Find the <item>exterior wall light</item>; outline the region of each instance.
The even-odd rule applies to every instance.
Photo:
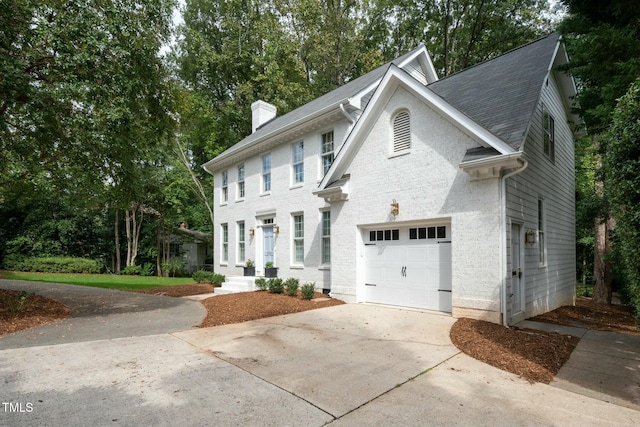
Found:
[[[274,232],[277,236],[278,233],[279,235],[280,229],[278,225],[275,225],[274,228]]]
[[[254,238],[255,232],[254,228],[250,228],[249,230],[249,234],[252,238],[253,236]]]
[[[394,198],[391,204],[391,214],[395,216],[397,216],[399,213],[399,203]]]
[[[536,240],[537,235],[536,231],[532,229],[528,229],[525,234],[525,243],[529,245],[531,245],[535,244],[537,239]]]

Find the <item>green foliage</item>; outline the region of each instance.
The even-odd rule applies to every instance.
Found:
[[[267,280],[263,277],[260,277],[255,279],[255,284],[259,291],[264,291],[268,290],[268,284]]]
[[[150,277],[117,275],[113,274],[76,274],[44,273],[14,272],[6,271],[2,273],[3,278],[10,280],[23,280],[53,283],[62,283],[74,285],[126,290],[134,290],[165,286],[181,285],[194,283],[191,278],[167,278],[154,276]]]
[[[296,278],[289,278],[285,281],[284,286],[284,288],[287,295],[292,296],[297,296],[298,291],[299,287],[299,280]]]
[[[8,270],[18,271],[33,272],[62,273],[98,273],[102,267],[96,261],[82,258],[64,257],[26,258],[13,257],[4,260],[4,268]]]
[[[224,275],[202,270],[199,270],[193,273],[192,278],[198,283],[210,283],[214,285],[214,286],[218,286],[222,284],[225,280],[225,276]]]
[[[283,281],[281,278],[270,278],[268,281],[268,289],[270,293],[278,294],[282,294],[284,290]]]
[[[606,194],[611,202],[612,212],[616,220],[615,241],[615,251],[620,257],[626,292],[635,308],[638,315],[640,315],[640,247],[638,243],[640,239],[640,143],[640,77],[630,88],[626,95],[622,97],[613,114],[613,120],[604,140],[603,172]]]
[[[25,291],[21,291],[21,292],[7,299],[7,305],[10,312],[22,312],[26,310],[32,301],[33,294],[29,293]]]
[[[265,264],[265,268],[273,268],[273,262],[268,262],[266,263]]]
[[[131,265],[133,266],[128,266],[124,268],[121,272],[121,274],[128,275],[141,275],[142,269],[142,267],[138,265]]]
[[[304,299],[309,300],[313,299],[315,291],[315,282],[308,282],[310,283],[305,283],[301,288],[301,297]]]
[[[182,259],[173,257],[167,262],[162,263],[161,266],[163,272],[166,276],[173,277],[183,277],[187,275],[184,263]]]

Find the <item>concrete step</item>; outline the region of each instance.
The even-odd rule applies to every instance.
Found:
[[[256,289],[255,286],[255,281],[256,277],[250,276],[231,276],[227,277],[225,282],[223,282],[221,287],[215,289],[215,294],[226,294],[231,293],[252,291]]]

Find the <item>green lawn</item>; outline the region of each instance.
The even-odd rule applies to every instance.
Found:
[[[125,290],[136,290],[164,286],[170,286],[196,283],[193,279],[188,277],[178,278],[166,278],[147,276],[110,275],[76,274],[13,272],[4,271],[0,273],[0,278],[5,279],[60,283],[85,286]]]

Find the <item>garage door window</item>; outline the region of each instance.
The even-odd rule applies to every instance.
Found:
[[[435,239],[441,239],[446,238],[446,226],[440,226],[436,227],[425,227],[409,228],[409,238],[412,240]]]
[[[399,229],[390,229],[388,230],[374,230],[370,231],[369,238],[370,241],[399,240]]]

